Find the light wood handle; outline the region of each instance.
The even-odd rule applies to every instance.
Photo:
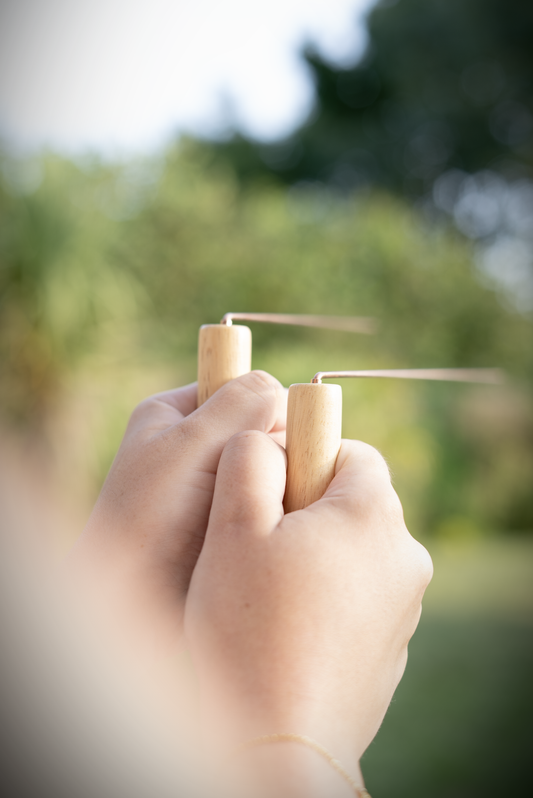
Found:
[[[251,331],[248,327],[241,325],[230,325],[214,324],[202,326],[199,331],[198,360],[198,405],[202,404],[221,387],[229,381],[251,371]]]
[[[287,482],[284,500],[285,513],[305,508],[323,496],[335,473],[335,466],[341,443],[342,413],[342,390],[340,385],[303,383],[291,385],[289,389],[288,403],[286,448],[288,461]]]

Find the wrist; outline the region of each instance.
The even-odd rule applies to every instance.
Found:
[[[316,740],[336,759],[342,762],[347,771],[353,775],[359,774],[359,760],[374,735],[368,731],[367,724],[358,722],[364,717],[363,707],[355,707],[352,700],[339,707],[333,696],[319,700],[293,694],[287,689],[264,692],[259,691],[233,692],[227,681],[222,684],[217,680],[216,687],[211,680],[208,689],[200,668],[199,677],[203,720],[202,724],[207,736],[214,740],[227,740],[229,748],[237,748],[245,742],[268,735],[293,733]]]
[[[247,702],[247,707],[227,701],[217,703],[204,693],[202,697],[204,742],[214,751],[220,747],[220,740],[224,741],[227,751],[236,751],[236,761],[241,763],[250,785],[255,784],[255,792],[250,788],[246,794],[266,798],[282,795],[286,798],[340,798],[357,795],[355,785],[361,791],[364,787],[353,728],[345,728],[338,718],[336,723],[312,713],[302,711],[266,712],[254,701]],[[258,791],[261,784],[264,788],[263,792]]]
[[[286,798],[362,798],[366,795],[358,762],[350,773],[325,749],[318,743],[305,736],[294,734],[277,734],[254,739],[246,743],[238,749],[240,782],[246,794],[259,798],[271,798],[282,795]]]

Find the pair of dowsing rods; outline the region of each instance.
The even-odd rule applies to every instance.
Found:
[[[341,444],[342,410],[342,388],[337,384],[322,384],[322,379],[361,378],[396,378],[500,384],[505,380],[500,369],[432,369],[391,369],[325,372],[318,372],[309,383],[290,385],[288,398],[286,447],[288,464],[284,507],[286,513],[305,508],[323,496],[335,473],[335,465]],[[364,317],[335,317],[283,314],[247,313],[227,313],[219,324],[202,325],[199,332],[198,361],[198,405],[202,404],[221,387],[232,379],[251,371],[252,338],[250,328],[241,324],[233,325],[233,320],[265,322],[314,327],[350,332],[373,333],[377,326],[375,319]]]

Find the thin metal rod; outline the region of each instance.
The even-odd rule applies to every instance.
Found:
[[[505,373],[499,369],[390,369],[388,370],[363,370],[353,371],[319,372],[312,378],[311,383],[320,384],[323,379],[335,379],[355,377],[360,378],[392,378],[449,381],[472,382],[479,383],[500,384],[505,381]]]
[[[231,325],[234,320],[251,321],[321,328],[349,332],[371,334],[375,332],[378,325],[377,320],[371,317],[350,317],[311,315],[263,313],[226,313],[220,323],[224,325]]]

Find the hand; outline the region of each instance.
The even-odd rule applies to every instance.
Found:
[[[229,439],[237,432],[250,428],[278,437],[283,434],[286,411],[286,393],[278,381],[264,372],[257,371],[244,375],[225,386],[196,410],[196,384],[156,395],[142,402],[133,412],[123,440],[87,526],[70,557],[68,568],[71,579],[93,604],[99,604],[111,627],[135,627],[145,648],[157,651],[172,645],[181,633],[184,602],[193,570],[204,541],[220,455]]]
[[[233,437],[225,447],[220,461],[206,539],[191,582],[186,611],[186,634],[197,670],[208,726],[219,739],[239,743],[258,735],[293,731],[317,739],[356,776],[359,758],[376,733],[406,665],[408,642],[419,622],[422,595],[432,575],[431,560],[426,550],[410,536],[405,526],[400,502],[392,487],[386,462],[373,448],[360,442],[344,441],[337,462],[336,475],[324,497],[306,509],[284,516],[282,503],[286,470],[284,450],[261,432],[248,431]]]

